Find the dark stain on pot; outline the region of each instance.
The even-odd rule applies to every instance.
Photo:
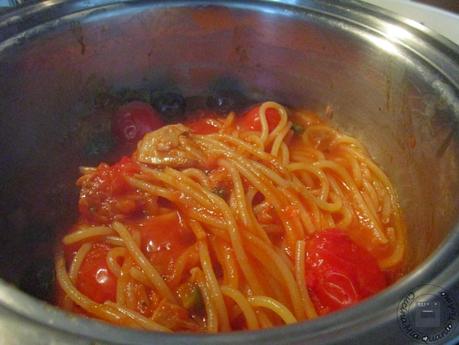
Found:
[[[29,240],[35,243],[48,242],[53,240],[54,239],[55,231],[54,227],[48,224],[42,223],[36,223],[38,224],[34,224],[33,228],[29,229],[28,230],[27,232]]]
[[[249,55],[246,48],[241,46],[237,46],[235,49],[235,51],[238,57],[238,62],[242,64],[245,64],[249,62]]]
[[[151,95],[151,104],[164,118],[168,122],[179,120],[184,115],[186,108],[186,101],[180,92],[170,91],[163,92],[159,91],[153,91]]]
[[[221,77],[212,82],[209,87],[209,95],[206,100],[206,107],[220,114],[224,114],[231,110],[239,111],[251,104],[255,103],[255,101],[246,96],[248,93],[239,81],[230,77]]]
[[[80,46],[80,49],[81,55],[85,55],[86,51],[86,45],[83,30],[80,23],[78,22],[76,22],[72,24],[72,29],[71,29],[73,33],[76,37],[77,42]]]
[[[85,155],[89,157],[100,157],[105,155],[109,153],[116,145],[115,141],[110,132],[102,132],[96,133],[90,138],[84,148]]]
[[[454,122],[451,129],[449,133],[444,140],[440,146],[437,150],[436,155],[438,157],[442,157],[445,152],[452,142],[454,137],[455,133],[459,127],[458,124],[458,122]]]
[[[432,103],[426,109],[427,114],[431,114],[430,120],[430,124],[431,132],[434,137],[442,138],[441,143],[438,147],[436,151],[436,157],[442,157],[446,151],[453,141],[454,137],[458,134],[459,130],[459,121],[448,113],[446,105],[442,99],[439,99]]]
[[[389,111],[390,109],[391,102],[392,98],[392,79],[390,74],[388,72],[386,75],[386,87],[385,92],[386,90],[385,99],[385,103],[386,111]]]
[[[19,283],[19,288],[25,292],[35,297],[45,301],[52,302],[54,296],[55,278],[54,261],[50,258],[38,258],[40,259],[33,260],[25,270]]]
[[[27,255],[27,260],[23,260],[20,264],[16,265],[17,279],[16,283],[19,288],[36,297],[50,302],[54,296],[52,284],[54,280],[54,269],[53,256],[54,248],[56,244],[56,235],[61,230],[53,226],[48,226],[40,224],[40,220],[38,224],[30,223],[23,236],[23,241],[27,241],[23,248],[25,255]]]
[[[207,108],[216,112],[223,115],[227,113],[232,110],[237,110],[241,109],[248,103],[244,95],[236,90],[217,90],[207,97],[206,104]]]
[[[77,38],[77,42],[80,44],[81,48],[81,54],[84,55],[86,51],[86,45],[84,41],[84,37],[85,36],[81,35]]]

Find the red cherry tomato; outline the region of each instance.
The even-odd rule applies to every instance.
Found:
[[[203,118],[205,117],[186,123],[186,126],[190,128],[191,129],[193,133],[200,134],[209,134],[218,132],[220,128],[220,122],[216,119],[209,117]]]
[[[185,225],[176,211],[169,213],[153,217],[141,224],[139,228],[141,237],[141,247],[144,253],[148,256],[150,260],[160,272],[162,274],[167,274],[172,265],[178,257],[193,241],[193,237],[192,233]]]
[[[134,101],[120,107],[113,118],[113,132],[121,143],[135,143],[141,139],[146,133],[157,129],[165,125],[160,116],[149,104],[138,101]]]
[[[98,194],[105,194],[114,196],[123,194],[132,189],[129,184],[125,181],[124,176],[131,176],[136,173],[140,173],[140,169],[136,162],[129,157],[123,156],[119,161],[111,166],[109,166],[103,163],[97,167],[97,172],[91,185],[99,187]]]
[[[107,266],[106,259],[107,254],[110,249],[109,245],[99,244],[94,244],[91,250],[88,252],[81,265],[78,274],[76,284],[77,289],[92,300],[98,303],[102,303],[106,301],[115,301],[116,297],[116,278]]]
[[[307,245],[306,260],[306,280],[313,302],[321,315],[341,309],[354,304],[378,292],[387,286],[384,274],[380,269],[376,260],[369,252],[352,241],[348,235],[337,229],[327,229],[313,236]]]
[[[247,112],[239,119],[238,123],[240,127],[246,130],[261,131],[262,128],[259,114],[260,106],[256,106]],[[280,115],[277,110],[269,107],[266,111],[266,117],[268,124],[269,131],[272,131],[278,124],[280,120]]]

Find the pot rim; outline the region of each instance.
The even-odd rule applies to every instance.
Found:
[[[321,318],[286,326],[266,330],[237,332],[215,335],[182,333],[170,334],[141,331],[113,326],[103,322],[72,315],[46,303],[29,296],[0,278],[0,305],[30,321],[68,333],[117,344],[139,344],[146,343],[175,344],[179,343],[196,344],[239,344],[256,341],[267,343],[274,342],[278,344],[288,341],[294,343],[300,341],[319,342],[324,334],[330,342],[345,339],[355,334],[355,329],[362,328],[368,330],[386,324],[395,318],[397,312],[394,308],[407,293],[426,283],[448,288],[452,285],[453,277],[449,272],[455,272],[454,278],[459,281],[459,259],[457,255],[459,248],[459,224],[456,224],[439,246],[420,266],[383,292],[357,305]],[[442,63],[436,63],[437,70],[455,87],[455,92],[459,93],[459,74],[446,75],[443,71],[443,66],[452,66],[459,71],[459,47],[449,40],[427,28],[373,5],[354,0],[349,1],[339,0],[332,4],[319,0],[288,0],[281,2],[274,0],[233,1],[224,0],[220,1],[161,1],[152,6],[180,6],[219,5],[232,7],[249,8],[268,6],[277,9],[287,9],[302,14],[307,12],[352,24],[369,31],[384,36],[384,24],[390,22],[412,32],[425,43],[428,43],[427,51],[413,43],[397,39],[395,43],[407,48],[432,65],[429,59],[429,51],[441,54]],[[26,31],[31,37],[42,32],[40,28],[49,29],[50,17],[52,22],[59,21],[66,16],[72,15],[73,20],[80,15],[82,19],[94,12],[103,9],[119,9],[130,4],[145,4],[146,1],[95,0],[91,2],[80,0],[72,1],[59,0],[44,2],[21,7],[0,16],[0,39],[11,44],[20,44],[19,40]],[[0,52],[5,47],[0,40]]]

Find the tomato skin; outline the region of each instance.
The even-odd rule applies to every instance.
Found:
[[[220,128],[220,122],[217,120],[211,117],[205,117],[195,120],[191,121],[187,123],[185,125],[191,129],[193,133],[198,134],[210,134],[218,132]]]
[[[88,252],[81,265],[77,277],[76,286],[79,291],[95,302],[100,303],[107,301],[116,301],[116,278],[107,266],[106,257],[110,249],[108,245],[96,243],[89,252]]]
[[[262,127],[259,112],[261,106],[255,106],[248,111],[239,119],[238,123],[241,128],[247,130],[257,131],[261,131]],[[272,108],[268,108],[266,111],[266,117],[268,124],[269,131],[271,131],[277,126],[280,121],[280,114],[276,109]]]
[[[121,144],[133,144],[138,142],[147,133],[165,125],[158,112],[153,109],[149,104],[138,101],[134,101],[120,107],[114,116],[112,124],[112,130],[114,134],[118,139]]]
[[[132,188],[130,186],[123,177],[123,175],[130,176],[141,171],[137,163],[135,162],[129,157],[124,156],[115,164],[111,166],[99,166],[98,171],[101,181],[101,191],[114,196],[123,194]]]
[[[380,269],[375,258],[369,252],[352,241],[349,236],[339,229],[331,228],[315,234],[308,243],[305,262],[306,268],[306,281],[313,301],[320,315],[341,309],[354,304],[378,292],[387,286],[384,274]]]
[[[134,201],[125,198],[127,195],[135,193],[135,189],[130,186],[123,176],[131,176],[140,171],[139,165],[128,157],[123,157],[119,162],[111,166],[102,163],[97,168],[96,172],[92,175],[90,179],[82,183],[79,202],[79,210],[81,215],[86,219],[103,223],[108,221],[116,215],[123,214],[128,215],[134,213],[138,210],[138,206]]]
[[[159,271],[162,274],[168,274],[174,263],[178,257],[193,241],[193,234],[185,225],[178,212],[173,212],[152,217],[139,225],[142,250]]]

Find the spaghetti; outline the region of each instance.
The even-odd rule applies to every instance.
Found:
[[[274,102],[266,102],[239,116],[232,112],[225,117],[208,116],[192,119],[183,124],[168,125],[148,133],[140,140],[132,157],[124,157],[115,165],[100,164],[97,168],[81,168],[82,175],[77,183],[81,190],[79,203],[80,219],[64,238],[56,256],[56,272],[60,293],[57,303],[63,308],[119,325],[156,331],[184,331],[219,332],[248,329],[253,330],[307,320],[353,304],[381,290],[401,271],[405,249],[405,229],[395,191],[384,173],[371,159],[359,141],[338,131],[310,112],[290,110]]]

